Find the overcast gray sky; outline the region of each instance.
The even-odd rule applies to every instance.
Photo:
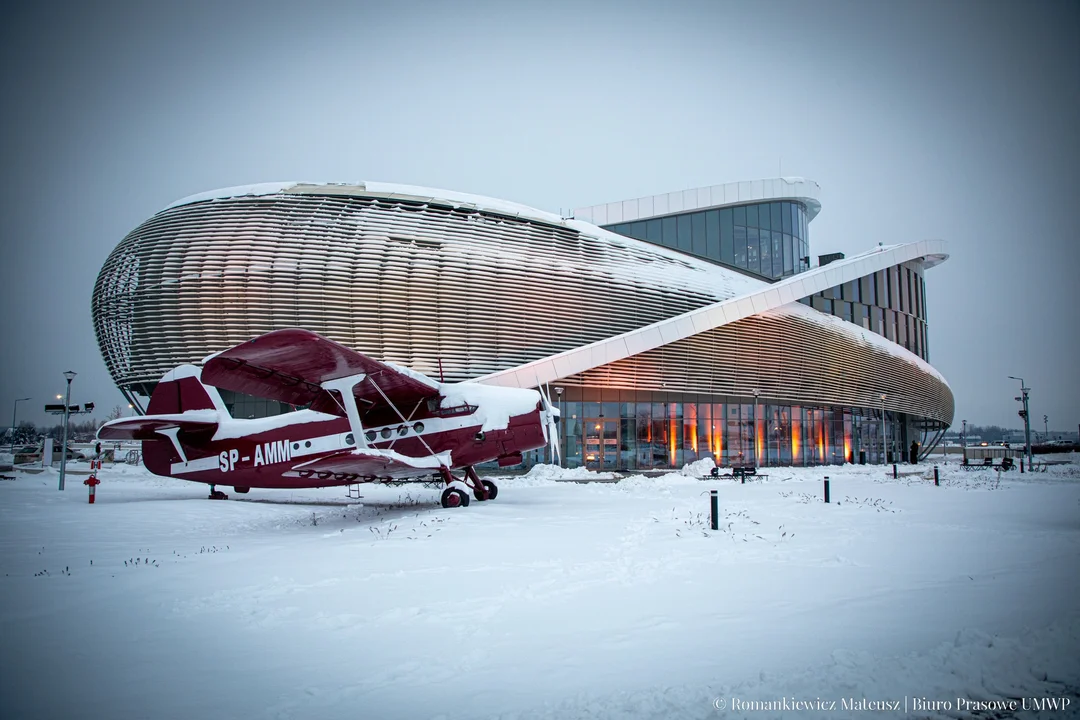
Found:
[[[513,200],[551,211],[731,181],[798,174],[821,183],[823,211],[810,227],[813,255],[937,237],[949,241],[952,258],[927,274],[931,361],[948,378],[957,399],[957,420],[1018,426],[1015,374],[1032,386],[1032,415],[1049,415],[1051,428],[1075,430],[1080,422],[1080,380],[1077,369],[1080,245],[1075,223],[1080,121],[1080,6],[1077,2],[546,2],[283,3],[239,2],[26,3],[6,14],[0,37],[3,106],[2,283],[0,426],[9,422],[13,397],[33,397],[19,406],[20,418],[45,422],[41,406],[64,388],[63,370],[77,370],[72,401],[96,401],[103,412],[123,400],[109,378],[95,341],[89,305],[96,274],[112,248],[139,223],[181,196],[218,187],[276,180],[381,180],[447,188]]]

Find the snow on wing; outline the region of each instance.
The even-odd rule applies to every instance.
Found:
[[[431,474],[437,471],[441,465],[449,466],[450,458],[448,453],[416,458],[402,455],[393,450],[367,449],[347,450],[294,466],[292,470],[299,473],[329,473],[347,475],[355,475],[361,478],[405,478]]]
[[[202,372],[202,381],[220,388],[296,405],[314,404],[313,408],[340,415],[344,414],[321,387],[321,383],[338,378],[365,373],[398,405],[438,395],[438,385],[421,374],[396,368],[373,359],[310,331],[293,328],[270,332],[217,354],[205,362]],[[357,399],[372,404],[382,403],[382,396],[370,382],[363,382],[354,389]]]

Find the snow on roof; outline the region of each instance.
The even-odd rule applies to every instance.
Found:
[[[223,188],[190,195],[167,206],[163,211],[194,203],[244,197],[252,197],[279,194],[309,194],[313,191],[338,195],[370,194],[378,196],[410,198],[474,208],[511,216],[537,220],[555,224],[563,224],[562,216],[522,204],[480,195],[413,185],[389,183],[374,181],[346,182],[316,182],[290,181],[264,183]]]

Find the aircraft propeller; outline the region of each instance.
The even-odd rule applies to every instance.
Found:
[[[550,401],[550,394],[546,386],[538,386],[538,391],[541,397],[543,408],[543,417],[545,421],[545,434],[557,460],[557,464],[561,464],[561,455],[558,428],[558,422],[560,413],[559,409],[555,408]]]

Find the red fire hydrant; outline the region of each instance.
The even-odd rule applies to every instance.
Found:
[[[101,466],[100,460],[92,460],[90,464],[91,466],[91,475],[85,480],[83,484],[88,486],[89,490],[89,503],[94,505],[95,499],[95,489],[98,484],[100,484],[100,480],[96,476],[96,472]]]

